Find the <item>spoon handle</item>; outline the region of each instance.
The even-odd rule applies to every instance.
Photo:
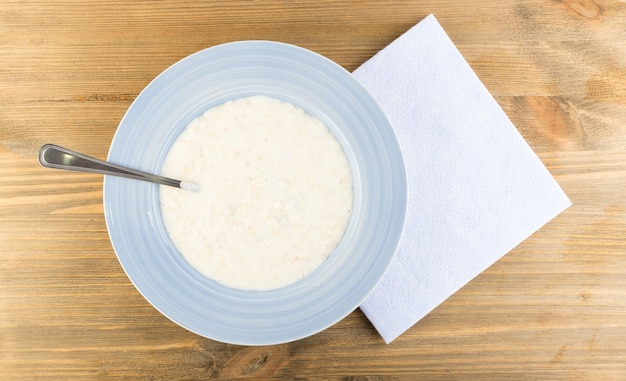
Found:
[[[124,177],[145,181],[181,188],[187,188],[186,185],[193,184],[128,168],[101,160],[52,144],[44,144],[39,151],[39,161],[45,167],[77,171]]]

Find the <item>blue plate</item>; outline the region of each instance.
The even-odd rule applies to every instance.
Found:
[[[359,306],[380,280],[394,256],[402,231],[406,212],[407,186],[404,162],[396,136],[384,113],[366,90],[343,68],[319,54],[288,44],[264,41],[242,41],[215,46],[186,57],[160,74],[137,97],[122,120],[111,144],[108,161],[158,174],[170,146],[187,124],[208,109],[232,99],[255,95],[265,95],[293,103],[324,122],[343,147],[351,167],[354,180],[354,208],[345,235],[337,247],[320,267],[307,277],[289,286],[269,291],[246,291],[229,288],[203,276],[186,262],[168,237],[161,218],[158,185],[121,178],[104,177],[104,205],[107,227],[115,252],[126,274],[141,294],[161,313],[179,325],[202,336],[223,342],[246,345],[265,345],[289,342],[312,335],[338,322]]]

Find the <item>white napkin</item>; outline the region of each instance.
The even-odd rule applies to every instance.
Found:
[[[360,307],[388,344],[472,279],[569,206],[570,201],[475,74],[434,17],[430,15],[354,71],[353,75],[372,93],[388,116],[397,134],[406,162],[409,184],[408,215],[397,254],[380,284]]]

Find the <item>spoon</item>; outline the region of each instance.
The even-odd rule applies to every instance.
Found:
[[[179,188],[191,191],[199,191],[199,185],[189,182],[177,180],[136,170],[101,160],[52,144],[44,144],[39,151],[39,161],[45,167],[77,171],[123,177],[151,182],[155,183]]]

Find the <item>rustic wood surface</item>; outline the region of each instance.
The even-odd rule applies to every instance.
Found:
[[[574,0],[236,1],[32,1],[0,0],[0,378],[10,380],[56,379],[197,380],[240,379],[349,380],[625,380],[626,371],[626,2],[614,0]],[[187,332],[161,315],[140,296],[120,268],[108,238],[102,208],[102,177],[41,169],[35,155],[42,143],[53,142],[104,158],[118,123],[135,97],[157,74],[186,55],[215,44],[242,39],[268,39],[297,44],[318,51],[351,71],[430,13],[434,13],[463,55],[570,197],[574,205],[488,269],[391,344],[386,345],[359,310],[326,331],[294,343],[264,347],[244,347],[219,343]]]

